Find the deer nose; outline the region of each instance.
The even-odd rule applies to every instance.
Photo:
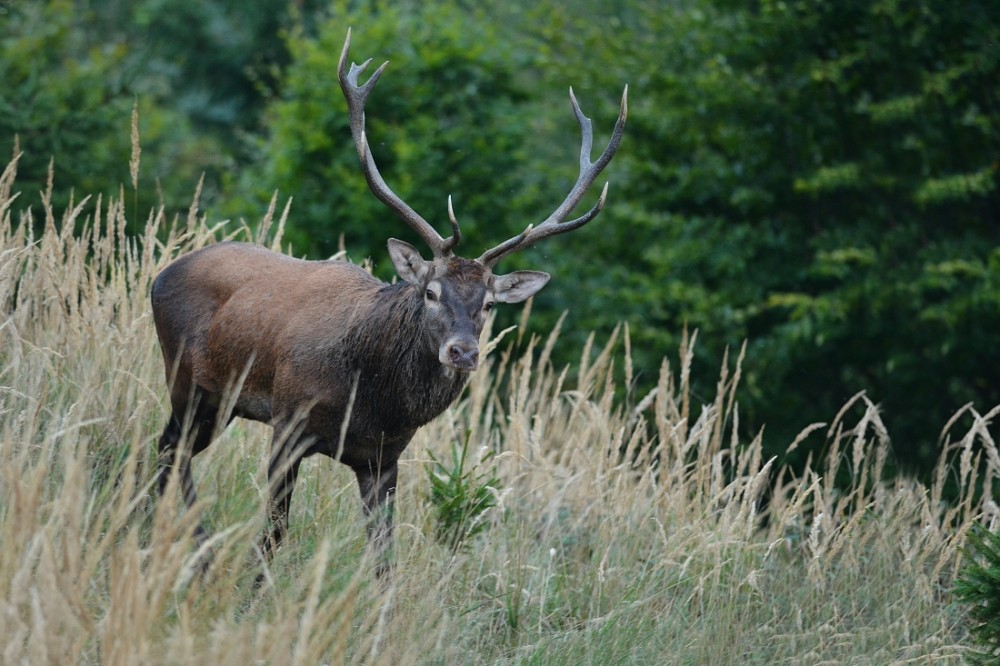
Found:
[[[443,364],[458,370],[467,371],[472,371],[476,369],[478,365],[479,355],[478,343],[474,340],[462,339],[460,338],[456,339],[452,338],[442,346],[439,359]]]

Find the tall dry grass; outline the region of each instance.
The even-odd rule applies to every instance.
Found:
[[[141,238],[126,236],[125,193],[113,200],[85,199],[63,212],[15,197],[16,160],[0,177],[0,649],[3,663],[187,664],[454,663],[885,664],[959,662],[966,633],[949,593],[966,531],[974,517],[997,518],[997,507],[972,491],[985,485],[988,499],[1000,464],[986,417],[967,408],[948,432],[972,423],[947,441],[937,480],[930,488],[904,478],[883,481],[889,438],[875,405],[860,393],[828,425],[807,427],[802,438],[825,438],[827,454],[800,477],[763,456],[761,439],[738,441],[739,359],[723,360],[715,395],[703,405],[691,393],[693,335],[675,360],[664,360],[654,392],[618,399],[633,378],[627,326],[611,340],[588,344],[573,375],[548,361],[559,330],[544,340],[501,341],[456,406],[419,432],[403,461],[398,506],[396,575],[384,592],[369,577],[360,507],[352,477],[329,460],[310,460],[304,467],[292,513],[290,539],[270,567],[264,591],[255,591],[252,545],[262,527],[262,487],[267,456],[267,428],[238,421],[194,464],[204,515],[213,529],[214,564],[202,577],[191,533],[198,513],[182,512],[177,497],[149,501],[153,447],[167,416],[166,392],[147,299],[151,279],[172,257],[223,237],[226,226],[211,227],[193,204],[188,218],[170,222],[154,211]],[[429,451],[444,460],[453,443],[469,440],[478,463],[500,479],[491,528],[457,555],[435,541],[425,471]],[[961,488],[958,505],[941,500],[947,481]],[[273,206],[256,240],[267,237]]]

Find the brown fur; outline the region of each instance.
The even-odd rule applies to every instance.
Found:
[[[369,523],[370,537],[382,556],[391,539],[391,511],[399,457],[417,428],[438,415],[456,398],[480,359],[478,340],[489,308],[496,302],[518,303],[531,297],[550,280],[546,273],[525,270],[497,276],[491,270],[501,258],[546,238],[578,229],[596,217],[604,206],[607,184],[595,206],[579,218],[565,220],[619,148],[627,112],[627,86],[611,139],[596,162],[591,162],[592,127],[570,90],[571,103],[582,132],[580,174],[565,201],[544,220],[471,261],[452,255],[462,236],[449,199],[452,234],[447,240],[385,185],[375,165],[366,139],[364,105],[386,64],[382,64],[363,85],[357,79],[368,64],[347,66],[350,41],[349,30],[338,63],[338,80],[348,104],[352,134],[365,177],[373,193],[425,241],[435,258],[427,262],[412,245],[390,238],[387,249],[402,284],[389,286],[347,263],[301,261],[251,245],[224,243],[196,251],[173,262],[154,281],[152,292],[154,317],[163,352],[173,411],[159,443],[161,492],[168,485],[168,471],[175,468],[187,505],[196,501],[189,459],[208,446],[216,434],[235,415],[273,424],[272,459],[268,471],[270,532],[262,547],[267,558],[284,536],[292,491],[302,457],[321,452],[349,465],[356,474]],[[387,562],[380,556],[380,572]]]
[[[383,551],[388,543],[389,518],[376,515],[376,508],[390,511],[397,461],[416,429],[442,412],[460,394],[469,374],[443,366],[438,355],[443,338],[458,334],[477,339],[485,318],[482,308],[493,274],[477,262],[453,257],[435,260],[423,284],[386,284],[356,266],[340,261],[303,261],[247,244],[221,243],[183,256],[162,271],[152,286],[153,314],[164,357],[173,413],[161,439],[161,490],[166,486],[170,468],[177,466],[186,502],[193,505],[196,496],[190,474],[190,457],[202,451],[234,415],[273,424],[275,431],[269,475],[271,532],[262,546],[268,557],[285,533],[288,507],[300,460],[318,452],[347,463],[357,475],[367,513],[373,517],[373,535]],[[440,300],[430,314],[422,291],[432,279],[440,289]],[[231,414],[220,414],[228,396],[236,394]],[[190,452],[179,449],[185,430],[189,430]],[[346,418],[347,425],[343,442],[340,434]]]

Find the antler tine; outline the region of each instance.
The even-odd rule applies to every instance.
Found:
[[[599,175],[615,155],[620,145],[627,116],[627,101],[628,87],[626,84],[621,100],[620,111],[608,144],[595,163],[590,160],[593,144],[592,121],[584,115],[571,88],[569,94],[573,110],[581,129],[580,171],[576,182],[567,197],[552,214],[537,226],[531,225],[522,233],[487,251],[477,260],[490,268],[507,255],[530,246],[545,238],[577,229],[594,219],[604,208],[608,187],[606,183],[596,205],[585,214],[573,220],[565,221],[566,216],[574,209]]]
[[[412,228],[432,250],[435,257],[449,256],[462,238],[449,203],[449,212],[454,235],[447,239],[442,238],[429,223],[389,188],[382,177],[372,156],[365,129],[365,115],[364,108],[368,97],[389,62],[384,63],[376,69],[364,84],[358,85],[358,77],[373,60],[369,59],[358,65],[352,62],[348,71],[347,63],[351,39],[351,30],[349,27],[338,65],[338,79],[349,108],[351,132],[367,183],[375,196],[392,210]]]
[[[448,197],[448,211],[449,219],[452,229],[452,235],[445,243],[445,250],[450,253],[453,248],[459,244],[462,238],[460,228],[453,209],[451,194]]]

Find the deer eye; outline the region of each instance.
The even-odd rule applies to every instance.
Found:
[[[437,301],[438,297],[436,293],[428,287],[425,292],[425,298],[429,301]]]
[[[488,301],[483,303],[483,310],[487,312],[488,312],[493,309],[494,303],[493,301]]]

